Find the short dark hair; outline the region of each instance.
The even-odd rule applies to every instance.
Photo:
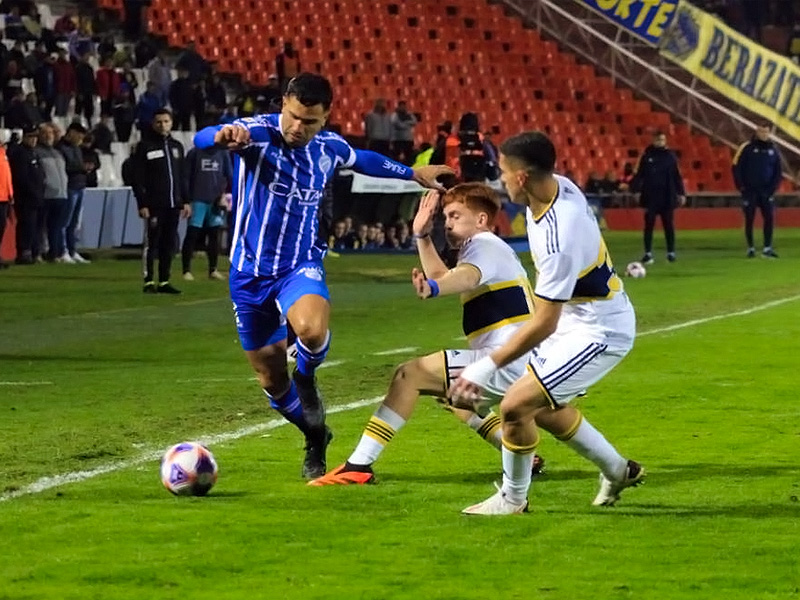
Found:
[[[556,161],[556,151],[554,145],[544,132],[536,131],[520,133],[508,139],[501,144],[500,152],[507,157],[519,160],[532,171],[534,178],[541,178],[554,172]]]
[[[87,129],[80,123],[76,122],[72,122],[67,128],[66,132],[74,131],[83,134],[87,134]]]
[[[171,117],[172,119],[173,115],[173,114],[171,110],[165,107],[164,107],[157,109],[154,113],[154,117],[165,114]]]
[[[312,73],[304,72],[291,79],[288,83],[285,94],[287,96],[293,96],[302,104],[309,107],[321,104],[324,110],[330,109],[333,98],[333,92],[330,82],[324,77],[320,75]]]
[[[656,130],[655,132],[654,130],[653,136],[654,138],[662,136],[665,136],[666,138],[666,134],[664,131],[660,130]]]

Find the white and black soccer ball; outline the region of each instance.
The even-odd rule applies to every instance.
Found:
[[[644,278],[646,275],[646,268],[642,263],[637,261],[638,262],[632,262],[627,265],[625,272],[626,276],[634,278]]]
[[[162,459],[160,471],[162,483],[168,491],[176,495],[187,495],[202,496],[206,495],[216,482],[218,473],[217,464],[211,452],[204,446],[196,442],[182,442],[171,447],[166,451]]]

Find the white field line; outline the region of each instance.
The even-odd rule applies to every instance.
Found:
[[[678,330],[706,323],[750,314],[795,301],[800,299],[800,294],[772,301],[741,310],[688,321],[664,327],[642,331],[637,334],[637,337],[660,334]]]
[[[398,354],[403,354],[413,352],[420,348],[415,346],[413,347],[401,347],[373,353],[373,356],[386,356]]]
[[[135,458],[106,464],[90,470],[72,472],[41,478],[29,485],[17,490],[0,495],[0,503],[27,495],[39,493],[67,484],[81,482],[102,475],[137,466],[160,459],[165,449],[146,451]],[[289,423],[285,420],[280,418],[253,425],[229,432],[205,436],[196,440],[205,445],[210,446],[235,440],[248,436],[272,430]],[[371,405],[383,400],[383,396],[378,396],[328,408],[327,412],[331,414],[348,411]]]
[[[65,484],[79,482],[101,475],[140,465],[160,458],[162,450],[151,450],[135,458],[108,464],[86,471],[79,471],[41,478],[33,483],[18,490],[0,495],[0,503],[27,495],[39,493]],[[655,335],[718,320],[751,314],[800,299],[800,295],[795,295],[742,310],[689,321],[642,332],[637,336]],[[231,432],[212,435],[199,439],[202,444],[210,445],[235,440],[245,436],[275,429],[289,423],[283,419],[274,419],[267,422],[250,426]],[[330,407],[327,412],[331,414],[349,411],[376,403],[383,399],[383,395],[373,398]]]
[[[0,386],[35,386],[50,385],[54,385],[54,382],[48,381],[0,381]]]

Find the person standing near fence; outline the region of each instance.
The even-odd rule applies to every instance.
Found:
[[[652,145],[646,148],[640,159],[631,183],[631,190],[640,194],[640,205],[645,209],[644,224],[644,245],[645,253],[640,262],[651,265],[654,261],[652,250],[653,233],[656,218],[660,217],[663,225],[667,248],[667,260],[672,263],[676,260],[675,243],[674,211],[677,206],[683,206],[686,201],[684,185],[679,169],[677,155],[667,147],[667,138],[663,132],[655,132]]]
[[[758,125],[751,140],[740,146],[733,160],[733,174],[736,185],[742,196],[742,202],[745,218],[745,235],[748,246],[747,257],[753,259],[756,255],[753,237],[753,228],[757,208],[761,213],[763,221],[763,244],[762,256],[769,258],[779,258],[772,246],[774,226],[774,196],[782,180],[781,159],[777,146],[771,139],[772,123],[763,123]]]
[[[146,134],[138,145],[132,159],[133,165],[133,189],[140,215],[145,222],[145,241],[143,250],[144,272],[143,293],[181,294],[181,292],[170,284],[171,266],[174,255],[177,232],[180,216],[187,218],[191,213],[184,175],[184,145],[171,137],[172,115],[168,109],[162,108],[155,113],[151,131]],[[154,262],[157,254],[159,264],[157,286],[154,280]]]
[[[185,176],[187,180],[186,185],[191,203],[191,215],[182,248],[183,280],[195,280],[191,270],[191,261],[197,242],[205,231],[207,235],[206,251],[208,258],[208,274],[210,279],[221,280],[226,278],[217,270],[219,253],[220,231],[226,220],[227,203],[224,197],[232,183],[232,165],[229,151],[224,148],[214,146],[204,149],[192,148],[187,155]]]

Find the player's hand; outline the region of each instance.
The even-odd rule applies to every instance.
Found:
[[[251,140],[250,133],[248,129],[239,125],[225,125],[214,135],[214,141],[216,145],[224,146],[230,150],[238,150],[243,148],[249,144]]]
[[[421,299],[426,299],[431,297],[431,289],[424,272],[416,268],[412,269],[412,283],[415,289],[417,296]]]
[[[687,200],[685,195],[679,195],[677,199],[678,201],[679,206],[682,207],[686,205],[686,202]]]
[[[143,207],[139,209],[139,216],[144,219],[149,219],[150,215],[150,213],[149,208],[145,207]]]
[[[447,175],[455,175],[455,172],[450,167],[443,165],[429,165],[413,169],[413,177],[412,179],[424,187],[433,189],[444,193],[445,189],[437,180],[440,176]]]
[[[416,213],[412,226],[412,231],[414,235],[418,237],[428,235],[432,230],[434,217],[439,207],[440,192],[436,190],[430,190],[423,195]]]
[[[181,211],[181,217],[185,219],[187,219],[191,217],[192,212],[191,205],[189,204],[184,204]]]
[[[448,396],[455,407],[474,409],[475,403],[482,399],[483,391],[496,371],[498,367],[490,356],[486,356],[478,361],[469,365],[462,371],[451,385],[448,391]]]

